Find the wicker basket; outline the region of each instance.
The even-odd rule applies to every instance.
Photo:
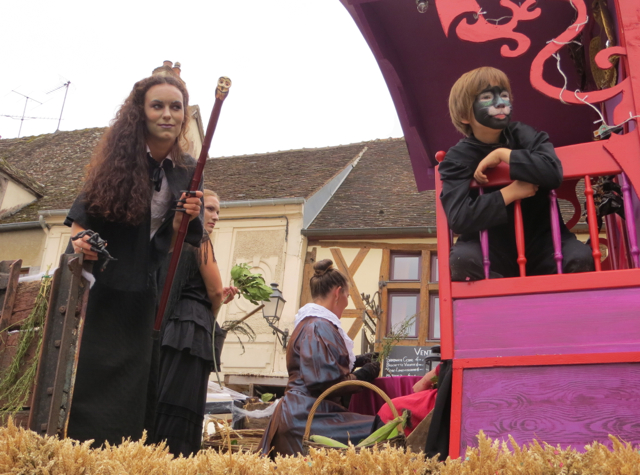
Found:
[[[302,442],[304,452],[307,453],[309,448],[320,448],[345,451],[349,449],[341,448],[331,447],[316,443],[309,440],[312,422],[314,416],[317,409],[320,404],[329,394],[338,389],[347,386],[361,386],[370,389],[378,394],[389,406],[395,419],[398,417],[397,411],[390,398],[379,388],[368,382],[356,380],[351,380],[339,383],[331,387],[322,393],[317,399],[311,409],[308,417]],[[403,431],[401,429],[398,436],[366,447],[355,447],[357,453],[363,448],[379,447],[388,444],[393,447],[400,447],[404,448],[406,445],[406,439]]]
[[[264,433],[264,429],[250,429],[232,430],[219,428],[214,434],[206,436],[203,441],[203,448],[210,448],[227,453],[230,451],[234,453],[242,452],[247,453],[253,453],[258,451],[259,445]],[[227,431],[229,431],[229,437],[227,437]]]

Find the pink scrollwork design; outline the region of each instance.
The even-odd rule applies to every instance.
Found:
[[[577,12],[577,20],[557,37],[551,40],[537,55],[533,60],[530,72],[530,80],[533,87],[547,96],[572,104],[599,103],[610,99],[621,93],[629,91],[629,79],[624,79],[614,87],[598,91],[578,92],[561,87],[554,86],[545,81],[543,77],[544,64],[548,60],[555,57],[563,47],[573,41],[585,27],[588,19],[587,9],[583,0],[569,0]],[[598,66],[603,69],[611,69],[612,65],[608,58],[614,55],[626,56],[626,49],[622,47],[610,47],[599,52],[595,59]],[[621,122],[630,109],[618,106],[614,115],[614,121]],[[626,109],[625,113],[617,111]]]
[[[505,57],[516,57],[526,52],[532,43],[526,35],[514,31],[520,21],[532,20],[538,17],[542,11],[537,7],[530,11],[529,8],[536,4],[536,0],[527,0],[520,6],[508,0],[500,0],[500,5],[510,10],[512,15],[504,18],[510,18],[510,21],[504,24],[492,24],[484,17],[480,5],[474,0],[436,0],[435,3],[444,32],[448,36],[451,25],[456,18],[465,13],[473,13],[477,20],[471,24],[465,17],[457,26],[455,31],[460,39],[472,42],[485,42],[500,39],[510,39],[516,41],[516,46],[513,50],[506,44],[501,47],[501,55]]]

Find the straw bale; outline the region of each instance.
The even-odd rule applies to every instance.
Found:
[[[585,447],[585,452],[581,453],[572,448],[563,449],[540,442],[519,446],[512,438],[508,442],[492,441],[481,432],[478,436],[478,447],[469,449],[464,460],[448,460],[444,463],[407,450],[389,447],[365,449],[356,454],[354,446],[345,451],[311,449],[307,456],[287,457],[276,457],[275,461],[250,453],[225,453],[211,449],[203,450],[194,456],[173,458],[165,444],[145,445],[144,440],[138,441],[125,440],[119,445],[107,445],[100,449],[90,449],[90,441],[82,443],[68,439],[61,440],[55,437],[42,437],[35,433],[16,426],[10,419],[8,425],[0,428],[0,474],[73,475],[276,475],[284,474],[315,475],[509,475],[640,475],[640,449],[610,436],[613,449],[596,442]]]

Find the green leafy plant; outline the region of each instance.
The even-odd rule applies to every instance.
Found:
[[[263,393],[260,397],[263,403],[267,403],[271,401],[275,396],[274,394],[270,393]]]
[[[255,305],[258,305],[258,302],[263,301],[269,301],[272,291],[271,287],[265,284],[264,279],[261,274],[255,274],[251,273],[249,265],[245,263],[234,265],[231,271],[231,276],[233,281],[233,285],[239,289],[241,295]]]

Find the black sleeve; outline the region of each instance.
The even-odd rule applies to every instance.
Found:
[[[74,222],[81,226],[85,229],[90,229],[90,218],[86,211],[86,204],[85,197],[84,193],[80,193],[74,202],[66,218],[65,217],[64,225],[71,227]]]
[[[546,132],[538,132],[527,124],[517,123],[511,130],[518,146],[516,150],[512,150],[510,158],[510,176],[512,180],[520,180],[535,184],[545,188],[554,189],[561,185],[563,177],[562,165]]]
[[[452,159],[445,159],[439,166],[439,171],[442,178],[442,192],[440,198],[450,227],[454,233],[460,234],[476,232],[498,225],[506,223],[508,219],[507,211],[502,194],[498,191],[487,192],[483,195],[477,195],[476,191],[471,191],[470,186],[474,170]]]

